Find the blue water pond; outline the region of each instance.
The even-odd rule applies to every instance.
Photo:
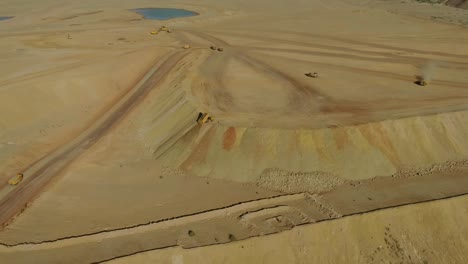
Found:
[[[14,17],[8,16],[0,16],[0,21],[5,20],[7,20],[12,18]]]
[[[136,12],[144,17],[144,18],[154,20],[166,20],[174,18],[185,17],[195,16],[199,14],[196,12],[186,10],[182,9],[164,8],[140,8],[138,9],[133,9],[132,11]]]

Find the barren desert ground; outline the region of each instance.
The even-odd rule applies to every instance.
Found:
[[[389,1],[385,0],[202,0],[197,1],[99,0],[0,0],[0,24],[0,263],[353,263],[468,263],[468,102],[468,1],[450,0],[437,4],[422,0]],[[165,20],[148,20],[132,10],[139,8],[173,8],[194,11],[199,15]],[[199,113],[208,113],[214,121],[197,123]]]

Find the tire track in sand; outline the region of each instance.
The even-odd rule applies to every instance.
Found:
[[[166,75],[188,54],[188,51],[179,51],[171,54],[159,63],[150,69],[146,75],[141,80],[132,90],[134,90],[119,101],[110,109],[99,118],[96,122],[92,124],[82,133],[72,140],[48,155],[35,164],[24,171],[25,178],[22,183],[2,197],[0,201],[0,230],[6,226],[27,207],[32,200],[37,197],[44,188],[62,171],[78,157],[97,142],[100,138],[106,134],[134,108],[141,102],[150,91],[164,80]]]
[[[299,59],[288,58],[275,53],[281,51],[288,53],[310,53],[324,56],[328,56],[332,55],[338,57],[343,54],[335,54],[331,52],[316,52],[290,49],[283,49],[259,47],[247,47],[232,45],[228,42],[220,38],[209,33],[189,30],[184,31],[206,40],[214,44],[229,47],[225,52],[227,56],[239,60],[258,72],[263,73],[269,76],[273,76],[286,83],[295,90],[288,93],[290,109],[300,112],[304,109],[317,109],[319,113],[331,114],[338,113],[344,113],[349,114],[354,118],[372,120],[372,108],[381,108],[388,100],[383,101],[367,102],[365,106],[362,102],[331,98],[309,84],[304,84],[295,78],[267,62],[264,62],[260,56],[270,56],[290,60],[295,60],[309,62],[303,58]],[[396,63],[401,63],[409,65],[416,66],[423,64],[427,59],[422,57],[408,56],[402,56],[394,53],[398,48],[393,46],[393,50],[384,51],[364,51],[342,47],[332,47],[330,49],[336,52],[342,52],[348,50],[364,55],[375,55],[384,56],[379,58],[371,57],[365,57],[348,54],[350,59],[360,59],[383,62]],[[408,82],[414,82],[415,76],[380,71],[373,69],[365,69],[347,66],[314,61],[315,64],[355,73],[358,74],[369,74],[383,78],[397,79]],[[452,88],[465,89],[467,87],[465,83],[443,80],[433,80],[433,84],[448,86]],[[421,100],[425,103],[434,100],[462,100],[462,104],[465,96],[454,97],[452,96],[441,98],[424,98]],[[211,72],[220,72],[222,67],[221,63],[216,60],[208,62]],[[454,61],[446,61],[449,68],[463,68],[468,64]],[[307,46],[310,44],[300,43],[294,41],[282,40],[274,38],[275,41],[281,41],[298,46]],[[248,35],[254,39],[273,40],[273,38],[253,36]],[[217,77],[220,74],[214,74],[216,80],[219,87],[223,87]],[[222,99],[230,97],[224,89]],[[329,50],[330,46],[319,45],[322,49]],[[446,55],[448,60],[451,54],[441,54],[437,53],[438,56]],[[248,37],[244,34],[233,34],[237,36]],[[467,109],[461,105],[455,109]],[[215,89],[212,93],[217,94],[219,89]],[[263,53],[260,51],[271,51],[267,53]],[[215,101],[220,101],[217,95]],[[308,97],[308,101],[303,99]],[[315,42],[312,46],[317,45]]]
[[[305,84],[299,81],[295,78],[280,70],[271,66],[266,63],[254,58],[247,53],[242,51],[238,48],[221,39],[220,39],[209,34],[196,31],[186,30],[189,33],[220,46],[230,47],[231,49],[224,51],[231,57],[238,60],[243,63],[244,63],[256,71],[265,73],[268,76],[273,76],[286,83],[295,90],[288,92],[290,110],[291,109],[300,111],[304,106],[304,97],[312,99],[315,106],[319,108],[334,108],[335,106],[331,98],[324,94],[319,92],[318,90],[309,84]],[[222,68],[218,60],[218,63],[208,63],[215,74],[216,82],[221,87],[219,76]],[[224,95],[225,97],[229,95]]]

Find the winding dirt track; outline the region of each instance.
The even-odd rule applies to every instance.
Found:
[[[178,51],[170,54],[161,62],[155,65],[133,89],[98,120],[92,124],[82,133],[77,137],[63,146],[48,155],[33,163],[32,166],[23,171],[25,178],[21,184],[3,197],[0,202],[0,223],[4,228],[15,217],[23,211],[34,198],[38,196],[45,187],[64,169],[108,132],[131,111],[134,107],[140,103],[149,92],[160,84],[179,61],[183,59],[189,52],[183,51]]]

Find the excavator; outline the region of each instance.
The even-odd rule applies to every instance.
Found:
[[[197,119],[197,123],[202,125],[208,122],[210,122],[214,121],[214,117],[210,116],[208,113],[204,113],[200,112]]]

